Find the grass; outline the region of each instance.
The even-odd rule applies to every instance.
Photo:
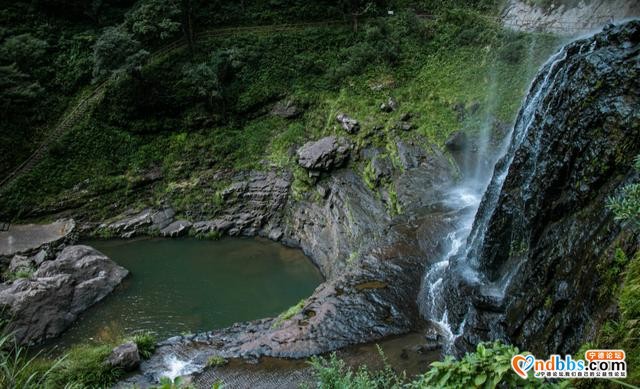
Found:
[[[226,365],[229,361],[223,357],[219,356],[211,356],[207,361],[206,367],[217,367]]]
[[[284,322],[290,319],[302,311],[306,301],[303,299],[293,306],[292,306],[278,316],[274,321],[271,328],[277,328],[281,326]]]
[[[12,333],[6,333],[0,337],[0,387],[5,388],[35,389],[40,388],[95,388],[110,387],[125,374],[123,370],[107,365],[105,361],[114,347],[127,341],[136,342],[141,358],[145,359],[149,358],[155,349],[156,340],[153,334],[147,332],[138,334],[126,339],[121,338],[107,342],[92,344],[82,344],[71,347],[62,357],[53,359],[41,354],[29,356],[28,349],[15,343]]]

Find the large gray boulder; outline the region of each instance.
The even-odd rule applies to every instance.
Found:
[[[8,330],[14,332],[17,341],[22,344],[35,344],[60,334],[85,310],[108,295],[127,275],[128,271],[111,260],[100,252],[89,246],[78,245],[66,247],[53,261],[45,261],[30,279],[22,279],[0,286],[0,311],[9,319]]]
[[[299,165],[306,169],[313,171],[329,171],[334,168],[339,167],[348,159],[351,148],[350,142],[343,138],[339,138],[334,136],[329,136],[316,141],[309,142],[303,145],[297,152]]]

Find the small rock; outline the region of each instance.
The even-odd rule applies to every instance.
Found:
[[[298,107],[292,100],[284,100],[275,104],[271,112],[272,115],[280,117],[286,119],[293,119],[300,116],[302,114],[303,110]]]
[[[179,220],[170,224],[166,227],[161,230],[160,234],[165,237],[177,237],[185,235],[191,227],[192,223],[188,221],[183,220]]]
[[[48,259],[48,252],[44,249],[42,249],[35,255],[31,257],[31,259],[37,268],[38,267],[44,262],[44,261]]]
[[[386,103],[382,103],[380,107],[381,111],[388,113],[395,111],[398,107],[398,103],[397,102],[393,97],[389,97],[389,98]]]
[[[336,120],[340,123],[342,127],[347,133],[352,134],[356,133],[360,130],[360,126],[358,121],[350,117],[345,114],[341,114],[337,115]]]
[[[275,241],[279,241],[282,237],[284,234],[281,228],[275,228],[271,230],[268,235],[268,238]]]
[[[120,368],[126,371],[131,371],[137,368],[140,363],[140,357],[137,345],[133,342],[127,342],[113,349],[111,353],[104,363],[110,366]]]
[[[409,112],[405,112],[407,113],[403,113],[400,117],[400,121],[406,122],[412,119],[412,114]]]
[[[409,131],[413,129],[413,125],[411,123],[407,122],[400,122],[396,124],[396,128],[403,131]]]

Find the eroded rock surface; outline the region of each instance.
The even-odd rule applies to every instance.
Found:
[[[34,344],[58,335],[63,331],[85,310],[108,295],[127,275],[128,271],[116,264],[103,254],[88,246],[77,245],[64,248],[54,260],[43,262],[31,277],[17,280],[0,285],[0,306],[4,316],[9,319],[8,330],[14,331],[17,342],[27,344]]]

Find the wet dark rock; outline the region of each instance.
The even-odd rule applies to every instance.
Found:
[[[112,367],[119,368],[127,372],[134,370],[138,367],[141,361],[137,345],[133,342],[128,342],[114,348],[111,353],[107,358],[105,362],[108,365]]]
[[[627,229],[614,219],[612,213],[605,205],[608,197],[616,194],[624,186],[639,179],[632,166],[634,157],[640,153],[640,72],[640,21],[633,21],[588,38],[578,40],[566,46],[554,66],[548,64],[533,83],[533,88],[541,88],[539,104],[527,108],[534,114],[530,126],[525,126],[521,114],[515,128],[523,137],[522,143],[513,143],[509,154],[514,157],[503,185],[495,174],[478,212],[475,229],[487,229],[483,239],[472,242],[471,251],[482,279],[496,290],[504,289],[502,301],[479,298],[482,284],[461,292],[455,280],[450,280],[448,300],[454,325],[466,319],[464,333],[456,342],[460,353],[473,347],[481,340],[504,339],[538,355],[573,353],[594,333],[610,302],[609,289],[599,269],[608,268],[614,259],[616,247],[632,258],[640,246],[638,234]]]
[[[53,260],[44,262],[31,278],[17,280],[9,284],[5,284],[0,291],[0,306],[4,315],[10,319],[7,329],[14,332],[18,342],[24,344],[34,344],[58,335],[68,327],[77,318],[79,314],[109,294],[122,280],[128,274],[127,270],[119,266],[98,251],[88,246],[68,246]]]
[[[316,141],[309,142],[304,145],[297,151],[298,159],[298,164],[304,168],[314,172],[326,172],[343,165],[350,155],[351,145],[349,141],[343,138],[339,138],[334,136],[329,136]]]
[[[446,141],[445,145],[448,150],[452,152],[464,152],[468,150],[469,145],[469,141],[468,137],[465,132],[461,131],[454,131],[449,137]]]
[[[294,101],[290,100],[283,100],[277,103],[276,103],[271,111],[272,115],[280,117],[286,119],[293,119],[299,117],[303,113],[303,109],[296,105]]]
[[[360,126],[359,122],[355,119],[350,117],[345,114],[342,113],[337,115],[336,120],[340,123],[342,128],[348,133],[350,134],[354,134],[358,132],[360,130]]]

